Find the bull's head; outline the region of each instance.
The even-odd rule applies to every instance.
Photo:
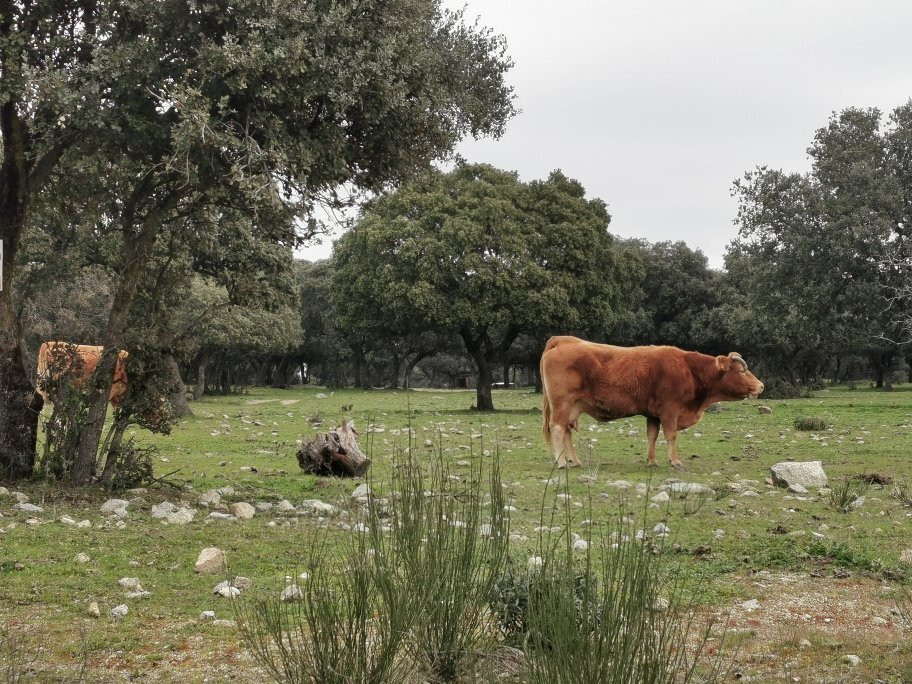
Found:
[[[731,352],[727,356],[721,355],[716,357],[716,365],[721,374],[717,390],[721,393],[734,399],[755,398],[764,391],[764,385],[749,370],[746,362],[738,352]]]

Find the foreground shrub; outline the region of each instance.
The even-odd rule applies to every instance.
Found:
[[[807,392],[803,392],[799,387],[785,380],[777,378],[772,378],[765,381],[765,389],[761,396],[764,399],[794,399],[809,396]]]
[[[824,419],[817,417],[797,417],[794,421],[794,426],[796,430],[803,431],[822,431],[827,430],[828,424]]]
[[[863,503],[864,498],[870,488],[871,484],[868,480],[857,478],[843,478],[843,479],[831,484],[830,489],[829,503],[831,508],[843,513],[848,513]]]

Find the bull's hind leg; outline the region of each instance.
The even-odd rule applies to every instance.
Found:
[[[683,465],[679,458],[676,446],[676,436],[678,427],[677,422],[677,415],[663,417],[661,421],[664,434],[668,444],[668,454],[671,465],[676,468],[681,468]]]
[[[658,436],[660,425],[659,419],[651,416],[647,416],[647,453],[648,465],[652,467],[657,467],[656,452],[656,441]]]
[[[580,411],[579,407],[558,406],[552,411],[550,424],[554,454],[559,469],[578,466],[582,465],[575,452],[573,442],[572,431],[577,429]]]

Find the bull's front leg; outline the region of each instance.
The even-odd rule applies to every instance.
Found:
[[[652,467],[657,467],[656,454],[656,442],[659,432],[660,422],[658,418],[647,416],[647,453],[648,465]]]
[[[668,415],[662,416],[661,421],[664,435],[668,444],[668,455],[671,466],[677,468],[684,467],[679,458],[676,446],[676,436],[678,428],[678,415]]]

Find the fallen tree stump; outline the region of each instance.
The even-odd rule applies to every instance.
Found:
[[[325,433],[320,433],[300,447],[296,454],[299,466],[306,472],[321,476],[355,477],[363,475],[370,465],[370,461],[360,449],[354,424],[344,419],[342,426]]]

